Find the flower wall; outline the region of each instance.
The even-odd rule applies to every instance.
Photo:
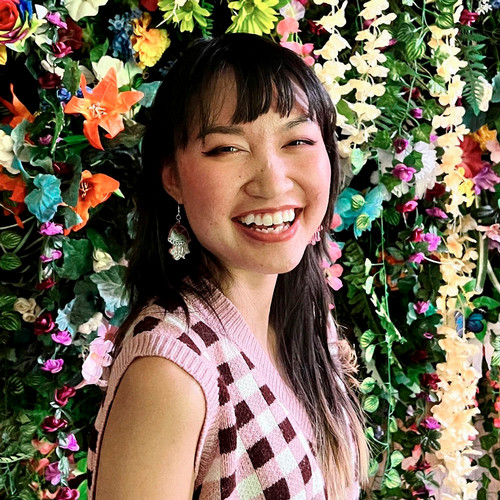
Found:
[[[231,32],[249,32],[268,37],[298,53],[323,82],[337,107],[339,150],[345,180],[334,217],[330,260],[322,262],[327,282],[337,291],[335,313],[358,352],[360,391],[373,453],[365,496],[377,499],[485,499],[499,491],[500,366],[500,207],[500,56],[500,1],[385,1],[249,0],[215,3],[203,0],[72,0],[54,1],[0,0],[0,271],[0,353],[3,396],[0,408],[0,495],[9,499],[86,499],[86,453],[88,434],[102,397],[103,373],[111,363],[114,334],[128,311],[122,284],[130,242],[141,135],[159,82],[182,51],[195,38]]]

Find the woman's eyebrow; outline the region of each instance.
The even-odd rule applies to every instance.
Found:
[[[243,128],[236,126],[231,126],[216,125],[208,127],[208,128],[199,132],[198,139],[204,140],[207,135],[212,134],[225,134],[244,135]]]
[[[306,115],[302,115],[297,118],[294,119],[289,121],[285,124],[283,128],[287,130],[289,130],[303,123],[311,123],[312,121],[310,117]]]

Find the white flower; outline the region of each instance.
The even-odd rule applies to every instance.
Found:
[[[480,76],[479,79],[482,85],[481,98],[481,102],[479,105],[479,109],[484,112],[488,111],[490,101],[491,101],[493,90],[492,86],[484,77]]]
[[[291,0],[288,4],[279,11],[281,15],[285,18],[292,18],[297,20],[301,20],[305,14],[305,9],[304,5],[297,0]]]
[[[64,0],[64,4],[69,14],[73,20],[78,21],[82,18],[88,16],[94,16],[98,13],[99,7],[105,5],[108,0]]]
[[[389,8],[389,2],[386,0],[368,0],[363,6],[363,10],[358,14],[366,20],[370,20],[375,18],[381,15],[383,11]]]
[[[114,261],[110,254],[100,249],[95,249],[93,253],[93,268],[94,272],[98,273],[109,269],[115,265]]]
[[[17,174],[20,172],[18,170],[11,168],[12,162],[14,158],[13,145],[13,141],[10,135],[7,135],[4,131],[0,129],[0,165],[4,167],[9,173],[13,174]]]
[[[98,329],[102,321],[103,315],[99,312],[95,314],[85,323],[81,324],[78,328],[78,332],[82,333],[83,334],[88,334]]]
[[[107,73],[111,67],[114,67],[117,77],[117,84],[119,88],[130,84],[134,76],[142,72],[141,68],[133,62],[128,62],[124,65],[122,61],[105,54],[97,63],[92,62],[92,68],[98,81],[101,81]]]

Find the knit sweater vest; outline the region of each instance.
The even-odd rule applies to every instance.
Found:
[[[215,291],[212,300],[213,311],[193,296],[185,297],[190,313],[189,327],[181,310],[166,313],[164,308],[154,304],[147,307],[138,317],[127,333],[120,352],[112,366],[105,395],[91,433],[88,457],[88,476],[89,500],[94,500],[97,467],[103,432],[117,388],[126,370],[137,357],[158,356],[172,361],[193,377],[203,390],[206,404],[206,414],[196,451],[194,466],[195,481],[193,499],[206,500],[323,500],[327,498],[324,480],[313,450],[315,441],[312,426],[305,410],[290,388],[285,384],[266,353],[250,330],[238,310],[222,293]],[[346,500],[358,499],[359,490],[355,484]]]

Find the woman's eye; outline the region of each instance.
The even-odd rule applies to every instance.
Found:
[[[232,153],[236,153],[240,151],[237,147],[231,146],[220,146],[203,153],[204,155],[209,156],[216,156],[221,154]]]
[[[292,141],[287,144],[289,146],[295,146],[308,145],[312,145],[316,144],[316,141],[311,140],[307,139],[298,139],[293,141]]]

